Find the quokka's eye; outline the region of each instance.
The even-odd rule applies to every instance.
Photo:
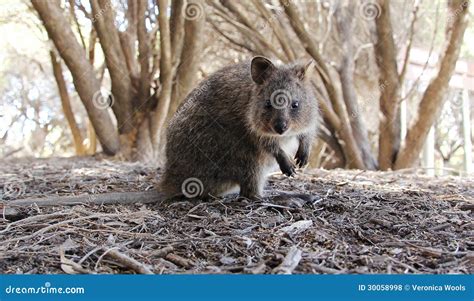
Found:
[[[266,100],[265,104],[265,108],[271,108],[272,106],[272,104],[270,100]]]
[[[294,101],[291,106],[294,110],[295,109],[299,107],[299,102],[298,101]]]

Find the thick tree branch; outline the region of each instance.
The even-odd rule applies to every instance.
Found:
[[[367,129],[360,111],[354,84],[354,77],[355,63],[354,59],[353,32],[354,25],[352,16],[355,14],[354,3],[349,1],[346,7],[341,5],[335,11],[336,22],[339,29],[341,43],[343,50],[341,66],[338,69],[344,101],[349,115],[349,119],[354,137],[360,149],[363,161],[367,169],[374,170],[378,168],[377,163],[372,153],[367,133]]]
[[[238,21],[246,27],[250,29],[252,33],[264,47],[268,49],[276,55],[280,60],[285,61],[285,57],[283,57],[275,46],[270,42],[268,42],[266,38],[256,29],[255,22],[253,22],[247,17],[242,9],[238,5],[236,1],[228,0],[220,0],[223,6],[229,10],[230,12],[236,16]]]
[[[465,32],[468,22],[467,16],[468,16],[469,1],[465,0],[453,0],[448,3],[450,15],[447,26],[447,42],[439,63],[439,67],[437,75],[431,81],[422,97],[418,110],[418,114],[414,119],[412,125],[408,130],[406,139],[398,155],[395,165],[396,170],[413,166],[416,162],[425,140],[431,127],[443,106],[445,99],[443,96],[447,89],[457,61]]]
[[[120,44],[126,60],[127,67],[132,83],[134,89],[138,90],[139,82],[139,66],[136,53],[137,29],[138,19],[138,15],[137,0],[128,0],[127,3],[126,20],[127,18],[127,29],[123,32],[119,32]]]
[[[113,155],[119,150],[120,146],[117,133],[107,110],[96,106],[93,101],[95,93],[100,90],[100,84],[95,75],[92,67],[86,57],[85,51],[76,40],[69,24],[59,6],[54,2],[38,0],[32,0],[32,4],[39,15],[47,31],[49,36],[53,41],[60,55],[63,59],[68,67],[73,77],[73,81],[76,89],[85,107],[96,132],[103,149],[106,154]]]
[[[346,161],[350,168],[366,169],[362,160],[361,153],[356,143],[349,125],[346,121],[348,118],[340,99],[338,98],[336,90],[330,78],[328,69],[325,62],[320,55],[316,44],[306,30],[297,10],[294,3],[283,0],[279,0],[283,7],[292,27],[306,51],[311,55],[316,62],[316,66],[319,73],[326,88],[334,110],[341,120],[340,127],[335,129],[346,145],[343,149],[345,153]]]
[[[158,145],[159,140],[163,131],[163,127],[165,123],[169,109],[171,99],[173,75],[172,70],[172,60],[171,47],[170,30],[167,13],[168,5],[168,0],[157,0],[159,11],[158,19],[160,31],[160,43],[161,47],[160,64],[160,78],[161,90],[158,99],[158,103],[152,118],[152,121],[150,126],[151,130],[150,129],[151,140],[153,145]]]
[[[173,68],[176,69],[180,59],[183,46],[184,38],[184,28],[185,18],[182,17],[184,12],[186,1],[184,0],[174,0],[171,5],[170,28],[171,41],[172,63]]]
[[[176,71],[176,83],[173,88],[170,107],[169,110],[169,116],[173,115],[182,101],[195,85],[197,78],[198,67],[200,60],[200,53],[202,49],[205,17],[201,16],[200,18],[185,20],[185,34],[179,65]],[[203,6],[205,4],[200,0],[188,0],[189,5],[199,5]]]
[[[69,126],[73,138],[76,154],[80,156],[85,154],[85,148],[84,148],[82,135],[80,130],[75,119],[74,114],[71,107],[69,95],[62,71],[61,62],[57,58],[54,51],[50,51],[50,56],[53,68],[53,72],[57,85],[63,111]]]
[[[266,55],[273,55],[279,59],[285,62],[285,57],[281,55],[277,49],[260,34],[256,34],[255,29],[250,28],[241,22],[235,20],[234,15],[230,15],[228,11],[218,2],[211,1],[209,2],[216,10],[215,14],[223,19],[231,25],[235,27],[239,32],[253,42],[258,50],[257,54]]]
[[[295,53],[291,46],[291,41],[287,34],[285,33],[283,28],[277,19],[267,9],[262,1],[256,0],[252,0],[253,4],[264,17],[266,21],[265,25],[270,27],[279,41],[284,51],[288,61],[295,61],[296,57]]]
[[[115,26],[115,15],[111,0],[91,0],[91,6],[95,18],[93,23],[98,35],[103,52],[104,50],[105,59],[112,83],[112,92],[115,102],[112,108],[117,118],[119,133],[124,134],[128,133],[133,130],[132,107],[132,98],[133,94],[131,80],[126,64],[126,60],[120,44],[120,40],[118,32]]]
[[[150,38],[147,32],[146,23],[147,19],[146,16],[148,1],[146,0],[140,0],[137,2],[138,8],[138,19],[140,20],[137,25],[138,38],[139,46],[139,57],[138,55],[140,66],[140,77],[138,95],[138,100],[137,102],[140,107],[144,103],[149,100],[150,94],[150,86],[151,82],[150,71]]]
[[[410,54],[414,36],[415,32],[415,24],[417,20],[418,13],[420,2],[421,1],[416,1],[415,6],[413,10],[413,15],[409,29],[409,34],[404,59],[402,66],[402,68],[399,75],[399,83],[403,83],[409,62]]]
[[[84,37],[79,23],[75,12],[75,1],[73,0],[69,0],[69,4],[70,14],[73,19],[75,25],[79,34],[81,43],[84,49],[86,49],[86,46]]]
[[[379,80],[380,100],[380,106],[381,118],[379,124],[379,152],[378,159],[380,169],[385,170],[392,168],[393,163],[400,144],[400,126],[398,117],[399,83],[399,78],[396,59],[397,53],[393,37],[393,31],[391,23],[390,4],[390,0],[379,0],[379,4],[381,8],[380,15],[375,21],[376,23],[377,41],[375,44],[376,61],[380,72]]]
[[[207,21],[210,23],[213,29],[232,45],[239,46],[237,47],[242,48],[239,50],[247,51],[251,53],[255,53],[257,51],[248,45],[242,42],[240,42],[235,39],[228,34],[226,33],[217,26],[213,20],[209,18]]]

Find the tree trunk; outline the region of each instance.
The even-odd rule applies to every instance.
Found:
[[[200,60],[200,53],[203,42],[203,33],[205,18],[206,17],[202,16],[194,19],[189,19],[185,21],[184,28],[185,33],[181,55],[179,61],[179,65],[176,72],[176,82],[179,83],[174,85],[172,93],[171,101],[168,113],[170,117],[175,113],[179,105],[186,96],[193,88],[196,84],[198,67]],[[204,5],[195,0],[188,1],[188,5]]]
[[[184,28],[185,18],[183,18],[183,13],[185,13],[184,9],[185,9],[185,0],[173,0],[171,6],[170,26],[171,44],[171,50],[173,58],[172,63],[173,68],[176,69],[180,58],[183,46],[184,34],[185,36]]]
[[[454,0],[448,3],[450,15],[447,31],[447,43],[443,54],[440,59],[438,72],[428,86],[421,100],[418,110],[418,115],[414,117],[414,121],[408,130],[406,139],[398,155],[395,165],[395,169],[407,168],[413,166],[417,160],[429,131],[435,119],[437,118],[445,100],[444,96],[448,87],[450,79],[454,71],[461,47],[464,34],[468,21],[467,21],[469,2],[464,0]]]
[[[471,133],[470,105],[469,96],[469,92],[467,88],[465,88],[462,93],[462,120],[463,124],[462,131],[463,135],[464,163],[465,170],[467,174],[473,173],[473,165]]]
[[[376,23],[377,41],[375,47],[376,61],[379,68],[380,76],[379,75],[380,105],[381,118],[379,124],[379,152],[378,159],[380,170],[386,170],[392,168],[396,153],[400,145],[400,126],[398,117],[399,87],[399,77],[396,59],[397,53],[393,37],[393,32],[391,24],[390,4],[390,0],[378,0],[381,8],[380,15],[375,21]]]
[[[159,13],[160,41],[161,48],[160,67],[160,76],[161,90],[158,99],[158,103],[156,108],[151,117],[150,133],[151,137],[151,142],[154,147],[159,147],[159,143],[168,112],[171,98],[172,88],[172,81],[173,77],[172,70],[172,61],[170,33],[170,29],[167,16],[168,0],[158,0]],[[154,153],[157,153],[157,148]]]
[[[360,150],[365,167],[370,170],[377,170],[377,163],[372,153],[366,127],[360,111],[354,84],[354,72],[355,68],[353,42],[353,18],[351,17],[354,13],[354,3],[349,2],[348,7],[337,7],[335,14],[338,26],[341,36],[341,40],[343,52],[341,65],[338,70],[340,78],[343,99],[347,109],[354,138]]]
[[[340,99],[338,98],[337,93],[329,74],[326,64],[320,55],[317,47],[314,41],[305,29],[302,21],[297,11],[294,3],[284,0],[280,0],[281,4],[283,7],[293,29],[299,38],[306,51],[311,55],[316,62],[317,69],[321,75],[322,80],[327,90],[329,98],[336,114],[340,117],[340,127],[335,128],[340,138],[344,141],[345,145],[343,149],[348,167],[352,168],[365,169],[364,163],[362,159],[360,151],[356,143],[349,124],[347,122],[347,114]]]
[[[56,2],[52,1],[30,0],[42,21],[47,31],[49,36],[53,41],[60,55],[68,67],[73,77],[73,81],[76,89],[85,107],[90,119],[93,124],[104,152],[109,155],[113,155],[119,151],[120,147],[117,131],[108,112],[107,108],[98,107],[94,102],[94,95],[100,91],[100,84],[95,75],[92,67],[89,63],[86,57],[85,51],[77,41],[66,18],[64,17],[63,12]]]
[[[435,174],[435,156],[434,152],[435,142],[435,131],[434,127],[431,127],[423,148],[423,166],[425,169],[425,173],[430,176],[434,176]]]
[[[149,38],[146,26],[146,16],[148,1],[146,0],[140,0],[137,2],[138,6],[138,17],[139,21],[137,24],[138,27],[137,32],[138,30],[139,53],[138,57],[140,66],[140,76],[138,94],[138,106],[142,106],[149,100],[150,96],[151,73],[150,66],[150,51],[151,47]]]
[[[87,130],[89,142],[87,146],[87,153],[88,155],[92,155],[96,153],[97,145],[97,140],[96,136],[95,131],[92,124],[90,120],[88,118],[87,123]]]
[[[73,138],[76,154],[76,155],[81,156],[86,155],[86,150],[83,144],[83,140],[81,132],[74,117],[71,106],[70,101],[69,95],[62,71],[61,62],[57,60],[57,58],[54,51],[50,51],[51,62],[53,67],[53,72],[57,85],[63,111],[69,126]]]
[[[112,89],[113,101],[112,108],[117,118],[118,126],[118,130],[120,134],[128,134],[134,129],[134,125],[132,105],[132,100],[133,94],[132,89],[131,78],[127,68],[125,56],[121,47],[119,35],[115,25],[115,15],[110,0],[91,0],[92,11],[95,19],[93,23],[99,38],[101,46],[104,52],[105,59],[112,83],[111,91]]]

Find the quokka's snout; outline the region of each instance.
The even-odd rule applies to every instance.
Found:
[[[273,129],[274,127],[275,132],[281,135],[285,133],[288,128],[288,123],[286,120],[282,119],[277,119],[274,124]]]

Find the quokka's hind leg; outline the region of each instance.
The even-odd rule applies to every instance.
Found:
[[[263,192],[266,179],[260,171],[255,173],[250,173],[243,177],[240,182],[240,196],[250,199],[261,199],[263,196]]]
[[[209,194],[216,197],[220,197],[235,193],[235,194],[239,192],[239,186],[237,182],[225,182],[218,184],[214,185],[210,190]]]

